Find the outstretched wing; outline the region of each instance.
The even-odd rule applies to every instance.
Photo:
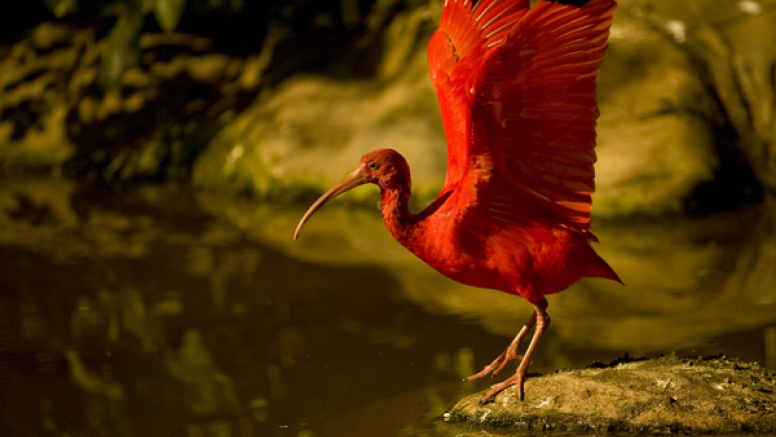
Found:
[[[541,0],[529,9],[527,1],[511,1],[483,0],[473,7],[465,0],[447,0],[440,25],[428,47],[432,80],[439,96],[448,143],[448,170],[446,186],[452,187],[461,182],[480,166],[493,166],[489,171],[494,177],[480,183],[471,199],[472,205],[492,202],[495,195],[501,207],[485,204],[505,221],[525,213],[518,205],[510,206],[509,202],[529,197],[562,224],[584,231],[590,226],[591,195],[594,191],[595,128],[598,111],[595,94],[597,74],[606,49],[609,29],[616,4],[615,0],[593,0],[581,7],[557,1]]]
[[[487,56],[493,52],[493,48],[503,43],[505,38],[518,20],[529,8],[529,0],[482,0],[474,6],[472,0],[445,0],[438,30],[431,37],[428,47],[428,57],[431,79],[436,89],[440,104],[448,146],[448,165],[445,186],[448,187],[461,180],[468,167],[467,160],[471,143],[471,116],[476,97],[470,91],[473,86],[483,78]]]

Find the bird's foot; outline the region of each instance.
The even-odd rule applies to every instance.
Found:
[[[481,378],[490,374],[491,378],[497,376],[506,366],[510,361],[517,360],[522,360],[523,356],[518,354],[510,347],[501,353],[493,362],[486,366],[485,366],[483,370],[465,379],[465,381],[470,381]]]
[[[484,405],[490,401],[499,393],[512,386],[516,386],[518,393],[518,397],[522,402],[524,399],[524,381],[528,378],[542,375],[538,373],[527,373],[518,368],[518,371],[511,377],[498,384],[492,385],[490,390],[486,394],[480,401],[480,405]]]
[[[534,305],[535,311],[504,352],[480,372],[467,378],[467,381],[480,378],[490,373],[494,376],[501,372],[509,361],[516,360],[521,360],[516,372],[516,374],[501,383],[493,385],[484,398],[479,402],[482,406],[503,390],[512,386],[517,386],[519,400],[524,400],[524,389],[523,384],[525,379],[540,374],[527,374],[527,370],[532,360],[539,339],[551,322],[546,312],[547,304],[546,299],[542,299]],[[527,334],[535,326],[534,335],[523,356],[516,352],[522,340]]]

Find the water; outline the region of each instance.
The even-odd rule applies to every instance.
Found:
[[[375,210],[348,211],[330,204],[314,216],[297,243],[290,239],[304,206],[281,207],[199,193],[182,187],[141,187],[111,192],[57,180],[23,179],[0,182],[0,435],[89,436],[397,436],[457,435],[460,431],[434,419],[459,398],[485,387],[489,381],[465,384],[460,380],[494,358],[507,344],[531,310],[525,302],[505,294],[462,286],[444,279],[391,240]],[[773,207],[765,205],[704,218],[596,223],[594,230],[603,243],[596,248],[617,270],[627,287],[601,280],[584,281],[568,291],[549,298],[553,323],[531,369],[546,372],[612,360],[626,353],[637,355],[675,351],[689,355],[723,354],[776,367],[776,235]],[[488,431],[474,428],[471,435],[486,435]]]

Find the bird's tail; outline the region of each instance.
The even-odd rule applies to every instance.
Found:
[[[625,285],[624,283],[617,274],[611,266],[602,258],[596,254],[591,260],[591,264],[590,268],[588,268],[586,276],[593,277],[598,277],[612,280],[618,282],[623,285]]]

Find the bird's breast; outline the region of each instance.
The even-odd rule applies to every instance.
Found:
[[[439,272],[449,278],[467,285],[508,291],[509,287],[499,273],[497,265],[491,262],[484,240],[476,235],[461,231],[458,218],[454,211],[439,211],[420,225],[415,237],[406,244],[402,242],[412,253]]]

